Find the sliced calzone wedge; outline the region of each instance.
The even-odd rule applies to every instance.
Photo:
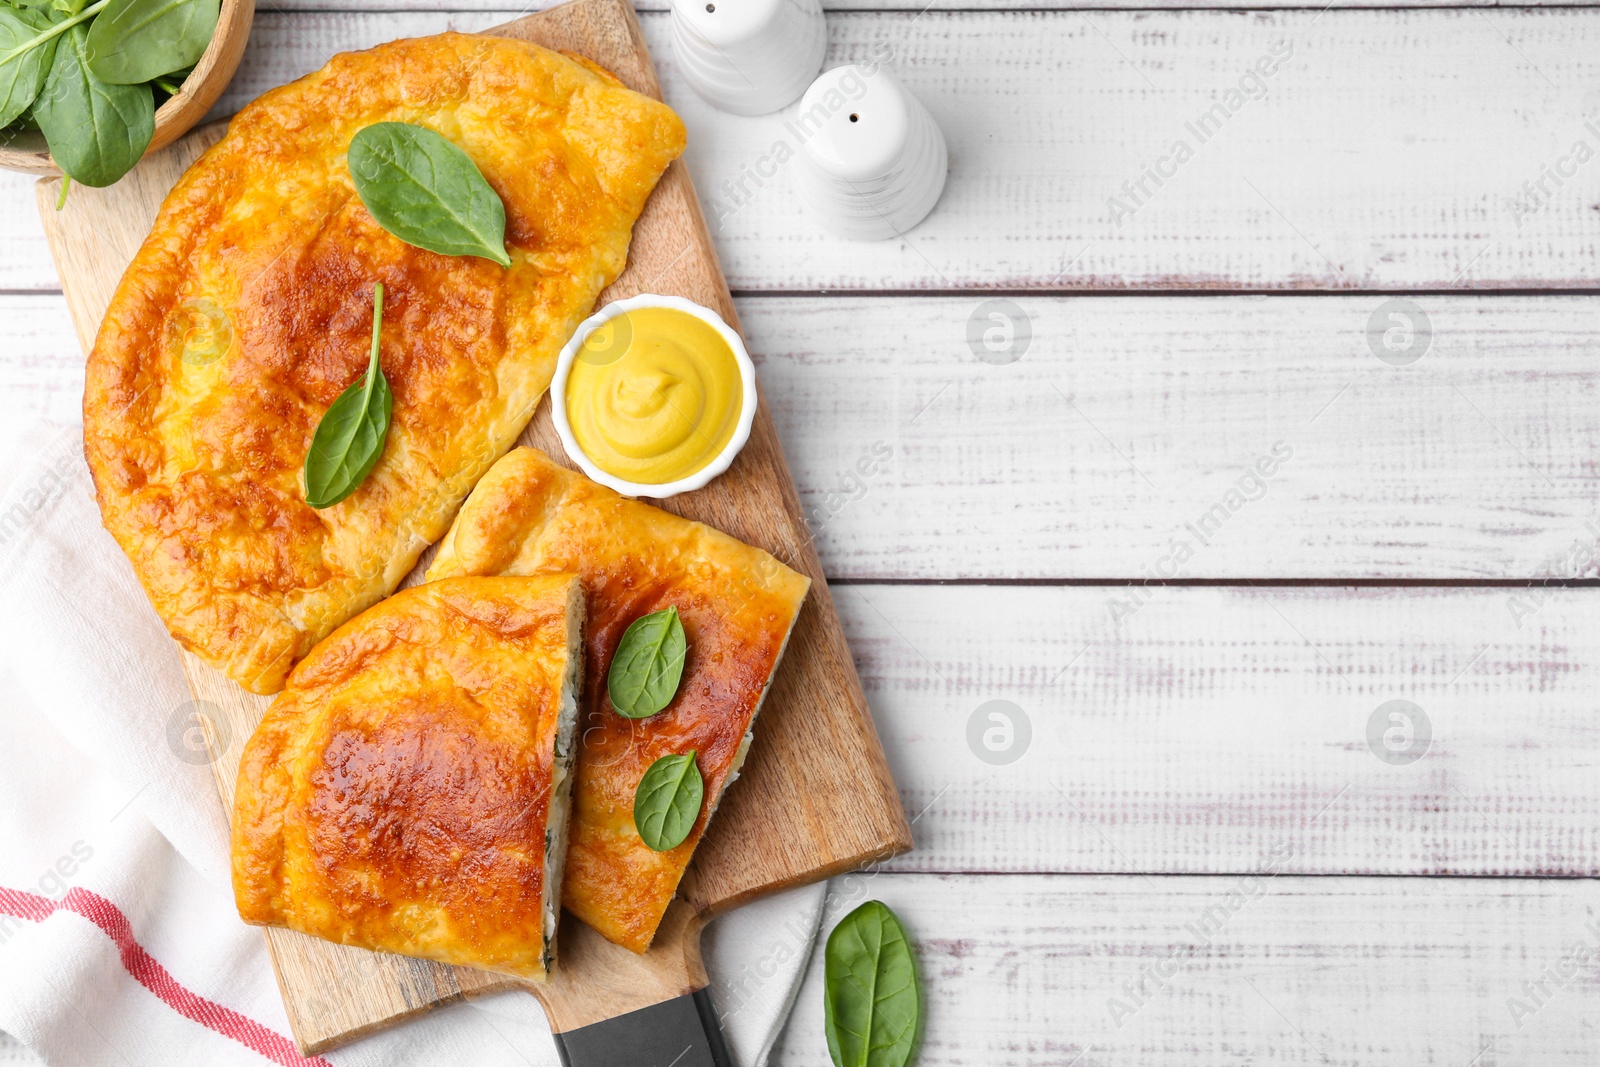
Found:
[[[359,615],[318,644],[298,666],[245,748],[238,777],[233,818],[233,879],[239,913],[249,923],[283,926],[335,942],[543,980],[553,964],[581,674],[583,599],[576,577],[558,575],[534,578],[461,578],[406,590]]]
[[[610,940],[638,952],[646,950],[725,788],[735,779],[750,743],[752,726],[811,582],[766,553],[704,525],[621,496],[555,463],[537,450],[522,448],[507,454],[486,474],[466,501],[429,572],[430,580],[465,574],[577,573],[588,598],[583,706],[564,906]],[[606,678],[620,638],[635,619],[676,606],[688,641],[680,688],[664,710],[645,719],[624,718],[611,705]],[[689,837],[667,852],[652,851],[634,825],[633,804],[641,778],[658,758],[692,751],[704,780],[704,804]]]

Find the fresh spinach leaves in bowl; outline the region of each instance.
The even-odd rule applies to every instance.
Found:
[[[127,173],[142,156],[154,137],[157,96],[173,96],[209,46],[221,13],[219,0],[0,0],[0,143],[29,128],[42,132],[55,162],[68,179],[92,186],[110,185]]]

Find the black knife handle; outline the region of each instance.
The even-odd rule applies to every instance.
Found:
[[[555,1035],[562,1062],[567,1067],[735,1067],[722,1034],[707,988],[679,997]]]

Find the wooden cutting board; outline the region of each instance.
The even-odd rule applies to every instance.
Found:
[[[811,593],[760,718],[746,769],[719,809],[651,951],[642,957],[611,945],[570,916],[562,917],[557,974],[538,993],[558,1034],[700,990],[707,983],[699,957],[699,931],[710,917],[762,894],[818,880],[906,850],[912,840],[764,399],[748,444],[730,471],[702,490],[666,501],[665,507],[760,546],[814,580]],[[504,976],[325,943],[284,929],[264,931],[296,1039],[306,1053],[324,1050],[439,1004],[520,984]],[[58,178],[38,183],[39,209],[80,340],[87,352],[122,272],[146,236],[163,197],[190,163],[223,134],[220,124],[197,131],[147,159],[118,185],[102,191],[75,185],[64,210],[57,213]],[[599,303],[647,292],[679,295],[714,308],[737,329],[739,322],[686,168],[681,160],[670,166],[634,228],[628,267]],[[611,71],[631,88],[660,99],[660,87],[633,11],[626,0],[577,0],[490,31],[582,55]],[[250,694],[186,653],[184,665],[197,701],[207,702],[218,789],[229,807],[241,749],[271,699]],[[565,461],[546,400],[521,440]],[[426,555],[408,582],[417,582],[428,561]]]

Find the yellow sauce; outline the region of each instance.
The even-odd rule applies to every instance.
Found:
[[[716,460],[737,430],[743,406],[743,378],[732,348],[710,324],[689,313],[672,308],[650,307],[623,312],[591,333],[573,361],[565,387],[566,414],[576,443],[598,467],[617,477],[636,483],[659,485],[689,477]]]

